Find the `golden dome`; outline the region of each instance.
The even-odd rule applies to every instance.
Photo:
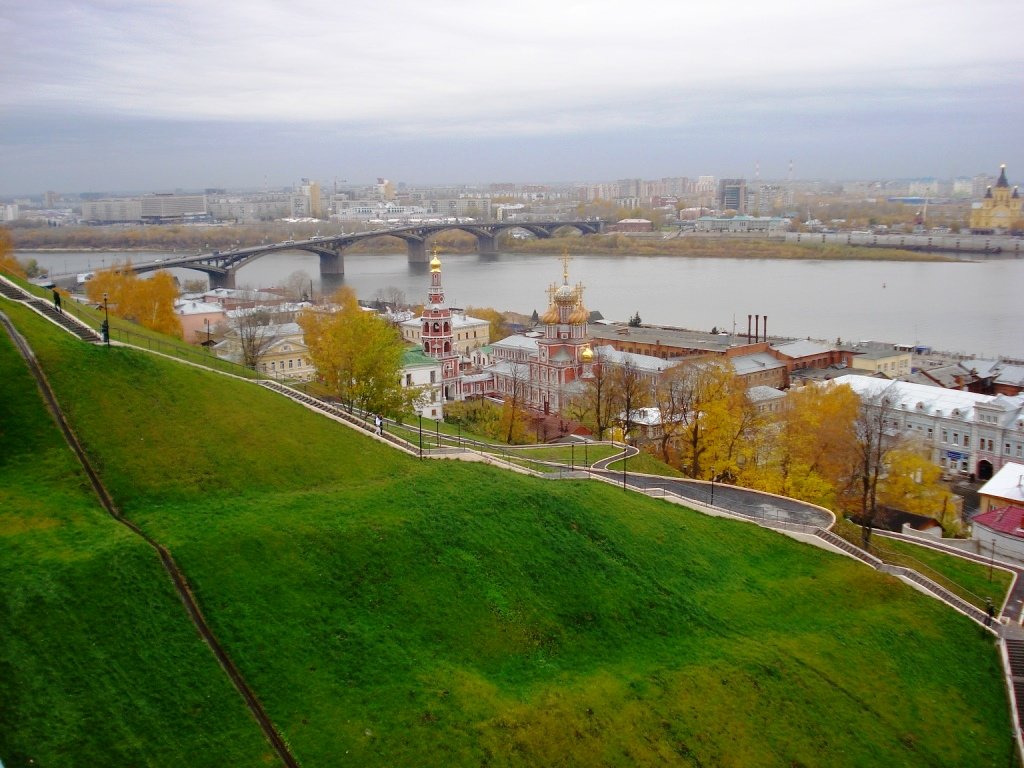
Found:
[[[560,305],[567,304],[573,304],[577,301],[576,293],[573,288],[566,284],[564,284],[558,288],[554,295],[555,302]]]
[[[441,263],[436,254],[435,254],[430,262],[430,266],[431,272],[440,272]]]
[[[556,324],[560,321],[558,308],[555,304],[551,304],[548,309],[541,318],[541,321],[546,324]]]
[[[588,322],[589,318],[589,311],[579,302],[572,312],[569,317],[569,322],[572,324],[582,324]]]
[[[594,354],[592,349],[588,346],[583,349],[581,353],[581,358],[585,363],[589,363],[593,360]]]

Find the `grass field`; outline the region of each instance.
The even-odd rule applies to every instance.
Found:
[[[124,512],[170,548],[190,579],[211,624],[305,766],[365,765],[612,766],[652,765],[785,766],[1004,766],[1010,752],[1010,724],[997,654],[985,631],[933,600],[851,561],[745,524],[705,516],[597,483],[543,481],[468,463],[411,459],[257,387],[125,349],[89,347],[65,338],[22,310],[10,312],[30,340],[90,454]],[[64,673],[43,655],[20,684],[36,691]],[[89,625],[105,614],[87,601],[74,620]],[[50,498],[46,482],[28,482],[21,493]],[[124,598],[167,614],[141,590]],[[131,726],[132,739],[146,742],[148,723]],[[220,683],[219,670],[188,674]],[[32,567],[43,581],[50,568],[45,559]],[[240,757],[222,765],[257,765],[257,760]],[[104,636],[98,646],[113,654],[117,646]],[[180,665],[161,656],[173,678]],[[28,714],[8,715],[17,730]]]
[[[196,632],[152,549],[107,515],[94,496],[86,478],[48,413],[24,364],[5,333],[0,333],[0,528],[0,628],[0,756],[5,766],[277,765],[273,756],[239,697]]]

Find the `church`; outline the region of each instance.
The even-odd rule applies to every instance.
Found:
[[[1024,229],[1024,214],[1018,188],[1015,186],[1011,189],[1007,180],[1004,163],[1000,169],[1000,174],[994,188],[989,186],[982,201],[973,205],[970,218],[970,230],[976,234],[1004,234],[1011,231]]]

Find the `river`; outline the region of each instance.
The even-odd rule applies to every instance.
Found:
[[[771,335],[849,341],[870,340],[925,344],[937,350],[1024,359],[1024,303],[1019,296],[1024,283],[1024,259],[994,259],[975,262],[909,262],[729,259],[599,254],[572,256],[569,282],[585,284],[585,305],[612,320],[625,320],[638,311],[643,322],[703,330],[718,329],[746,334],[747,314],[766,315]],[[562,265],[556,255],[502,253],[494,255],[442,254],[442,275],[447,301],[452,306],[487,306],[526,314],[547,309],[546,286],[561,281]],[[353,287],[361,299],[373,299],[378,290],[394,286],[404,292],[409,303],[424,302],[429,282],[427,264],[409,264],[405,253],[345,255],[344,284]],[[317,256],[302,251],[269,255],[239,269],[237,285],[257,288],[283,284],[296,270],[309,274],[317,294],[332,287],[320,285]],[[54,272],[74,272],[103,267],[124,256],[116,253],[24,252],[18,258],[33,258]],[[147,261],[167,253],[130,253],[133,261]],[[174,269],[181,279],[202,277],[201,273]]]

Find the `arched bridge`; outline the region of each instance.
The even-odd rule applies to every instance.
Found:
[[[360,233],[319,236],[307,240],[289,241],[164,259],[131,265],[135,272],[144,272],[175,267],[189,268],[209,274],[212,287],[234,287],[236,271],[245,264],[271,253],[292,250],[302,250],[319,255],[321,276],[344,274],[343,252],[348,247],[358,242],[386,236],[395,237],[405,241],[410,263],[424,263],[429,261],[428,238],[442,231],[461,230],[476,237],[479,253],[495,253],[497,237],[506,230],[523,229],[540,238],[551,238],[559,230],[566,227],[573,228],[582,234],[601,234],[604,228],[603,221],[569,221],[477,223],[451,223],[412,225]]]

